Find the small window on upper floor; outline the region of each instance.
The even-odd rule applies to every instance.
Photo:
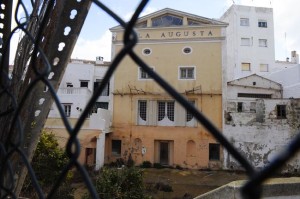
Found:
[[[152,52],[150,48],[146,48],[144,49],[143,49],[142,53],[145,55],[150,55]]]
[[[80,81],[80,87],[88,87],[88,81],[87,80],[84,80]]]
[[[196,26],[205,24],[205,23],[193,20],[192,19],[188,19],[188,25],[191,26]]]
[[[152,79],[148,73],[141,67],[139,67],[138,78],[138,79],[142,79],[140,80],[145,79]],[[153,71],[155,69],[151,67],[150,67]]]
[[[250,38],[241,38],[241,46],[250,46]]]
[[[267,28],[267,21],[265,20],[259,20],[258,23],[258,27],[265,28]]]
[[[179,67],[179,79],[193,79],[191,80],[195,79],[195,67]]]
[[[240,26],[249,26],[249,18],[240,18]]]
[[[183,25],[183,18],[181,17],[176,16],[167,14],[168,15],[165,15],[155,18],[152,19],[152,27],[162,27],[175,26],[179,26]]]
[[[264,39],[259,39],[258,42],[258,46],[261,47],[268,47],[268,40]]]
[[[267,39],[259,39],[259,47],[267,47]]]
[[[182,51],[184,54],[190,54],[192,52],[192,48],[190,47],[184,47]]]
[[[139,23],[134,26],[137,28],[146,28],[147,26],[147,21],[145,21],[140,23]]]
[[[251,69],[251,64],[249,63],[242,63],[241,67],[242,71],[250,71]]]
[[[260,64],[260,72],[268,72],[269,70],[268,64]]]

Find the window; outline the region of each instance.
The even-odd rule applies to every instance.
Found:
[[[240,18],[240,26],[249,26],[249,18]]]
[[[258,23],[258,27],[267,28],[267,21],[263,20],[259,20]]]
[[[139,79],[152,79],[149,75],[143,68],[139,67]],[[154,68],[150,68],[153,70],[154,70]]]
[[[259,39],[259,47],[267,47],[267,39]]]
[[[250,46],[250,38],[241,38],[241,46]]]
[[[141,125],[145,125],[147,120],[147,101],[143,100],[139,100],[138,103],[138,124]]]
[[[186,111],[186,122],[190,122],[194,117],[193,116],[190,112]],[[193,105],[195,105],[195,101],[188,101]]]
[[[237,107],[237,112],[242,112],[243,110],[243,102],[238,102]]]
[[[195,67],[179,67],[179,79],[195,79]]]
[[[150,50],[152,49],[146,48],[144,49],[142,50],[144,51],[142,51],[144,55],[150,55],[152,51]]]
[[[96,102],[93,107],[91,112],[93,113],[97,113],[97,109],[100,108],[108,110],[109,103],[107,102]]]
[[[238,97],[251,98],[271,98],[272,95],[271,94],[267,94],[253,93],[238,93]]]
[[[71,113],[71,104],[63,104],[64,108],[64,112],[66,117],[70,117]]]
[[[255,114],[256,110],[256,102],[250,102],[250,112],[254,112]]]
[[[268,66],[268,64],[260,64],[260,72],[268,72],[269,71]]]
[[[205,24],[205,23],[197,21],[190,19],[188,19],[188,25],[191,26],[195,25],[196,26]]]
[[[179,17],[171,15],[166,15],[162,16],[152,19],[152,27],[161,27],[165,26],[163,27],[172,26],[179,26],[183,25],[183,21],[181,17]]]
[[[66,83],[67,87],[73,87],[73,84],[69,82]]]
[[[112,155],[115,156],[121,156],[121,147],[122,141],[120,140],[112,140]]]
[[[158,109],[157,114],[158,112],[158,118],[157,116],[158,122],[165,120],[166,121],[174,122],[174,116],[175,102],[173,101],[159,101],[157,105]]]
[[[184,54],[190,54],[192,51],[191,47],[184,47],[182,51],[183,51]]]
[[[220,144],[209,143],[209,160],[220,160]]]
[[[80,81],[80,87],[88,87],[88,81],[84,80],[82,81]],[[67,86],[68,88],[68,85]],[[70,87],[71,87],[71,86],[70,85]]]
[[[251,66],[250,63],[242,63],[242,71],[250,71],[251,70]]]
[[[134,26],[137,28],[146,28],[147,26],[147,21],[145,21],[140,23],[139,23]]]
[[[110,87],[109,81],[105,86],[101,94],[99,95],[102,96],[109,96],[109,85]],[[101,84],[103,80],[101,79],[96,79],[96,82],[94,82],[94,93],[95,91]]]
[[[286,119],[286,105],[278,105],[276,106],[277,112],[277,119]]]

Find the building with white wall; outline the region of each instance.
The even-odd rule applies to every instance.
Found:
[[[58,90],[57,94],[65,114],[72,127],[75,125],[82,112],[85,108],[93,94],[94,90],[100,85],[109,66],[110,62],[104,62],[102,57],[97,57],[96,61],[92,61],[76,59],[70,60]],[[110,84],[108,83],[90,112],[89,117],[85,119],[85,121],[78,135],[81,146],[81,153],[79,159],[81,163],[92,166],[95,166],[95,169],[99,169],[104,163],[105,138],[105,134],[110,132],[111,116],[109,109]],[[61,116],[55,103],[54,103],[50,111],[44,128],[55,134],[61,146],[65,145],[69,137],[69,135],[65,128],[64,124],[62,123]]]
[[[225,119],[223,129],[224,134],[227,138],[250,162],[255,168],[263,168],[270,163],[275,156],[282,151],[295,136],[298,132],[300,123],[299,120],[300,114],[299,110],[300,106],[300,100],[283,98],[283,90],[281,84],[257,75],[251,75],[246,77],[234,80],[227,83],[227,99],[226,108],[223,115]],[[300,156],[298,155],[288,162],[287,162],[282,171],[287,172],[296,172],[300,167]],[[239,163],[224,150],[224,167],[230,169],[241,169]]]
[[[263,75],[270,72],[275,62],[274,34],[273,13],[273,9],[271,8],[253,7],[237,5],[233,4],[223,15],[220,20],[228,23],[229,25],[226,29],[227,55],[227,77],[228,81],[254,74]]]

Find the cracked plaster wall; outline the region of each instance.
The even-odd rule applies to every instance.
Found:
[[[263,168],[289,143],[299,130],[300,106],[300,99],[259,99],[251,101],[256,103],[256,112],[250,111],[249,106],[245,105],[243,112],[238,112],[234,109],[236,101],[228,101],[227,106],[227,111],[225,111],[225,115],[224,134],[237,149],[241,151],[252,164],[257,168]],[[286,164],[282,171],[295,172],[300,169],[300,154],[297,154],[293,159]],[[241,168],[234,158],[229,155],[225,149],[224,151],[224,167],[230,169],[241,169]],[[277,114],[276,105],[286,105],[286,119],[277,119]],[[244,102],[250,104],[251,100]]]

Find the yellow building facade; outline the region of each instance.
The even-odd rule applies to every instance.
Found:
[[[144,161],[169,166],[177,166],[196,169],[213,168],[221,168],[222,157],[221,147],[204,127],[189,113],[162,88],[140,67],[127,55],[117,68],[112,81],[113,99],[113,113],[112,126],[113,132],[106,137],[106,162],[115,161],[119,158],[128,159],[130,154],[137,166]],[[208,117],[218,128],[222,130],[222,88],[224,69],[224,30],[228,24],[214,20],[167,8],[140,18],[137,23],[136,28],[139,39],[138,43],[134,48],[134,52],[150,67],[170,84],[200,111]],[[112,52],[113,58],[124,46],[122,42],[125,30],[118,26],[110,29],[113,35]]]

